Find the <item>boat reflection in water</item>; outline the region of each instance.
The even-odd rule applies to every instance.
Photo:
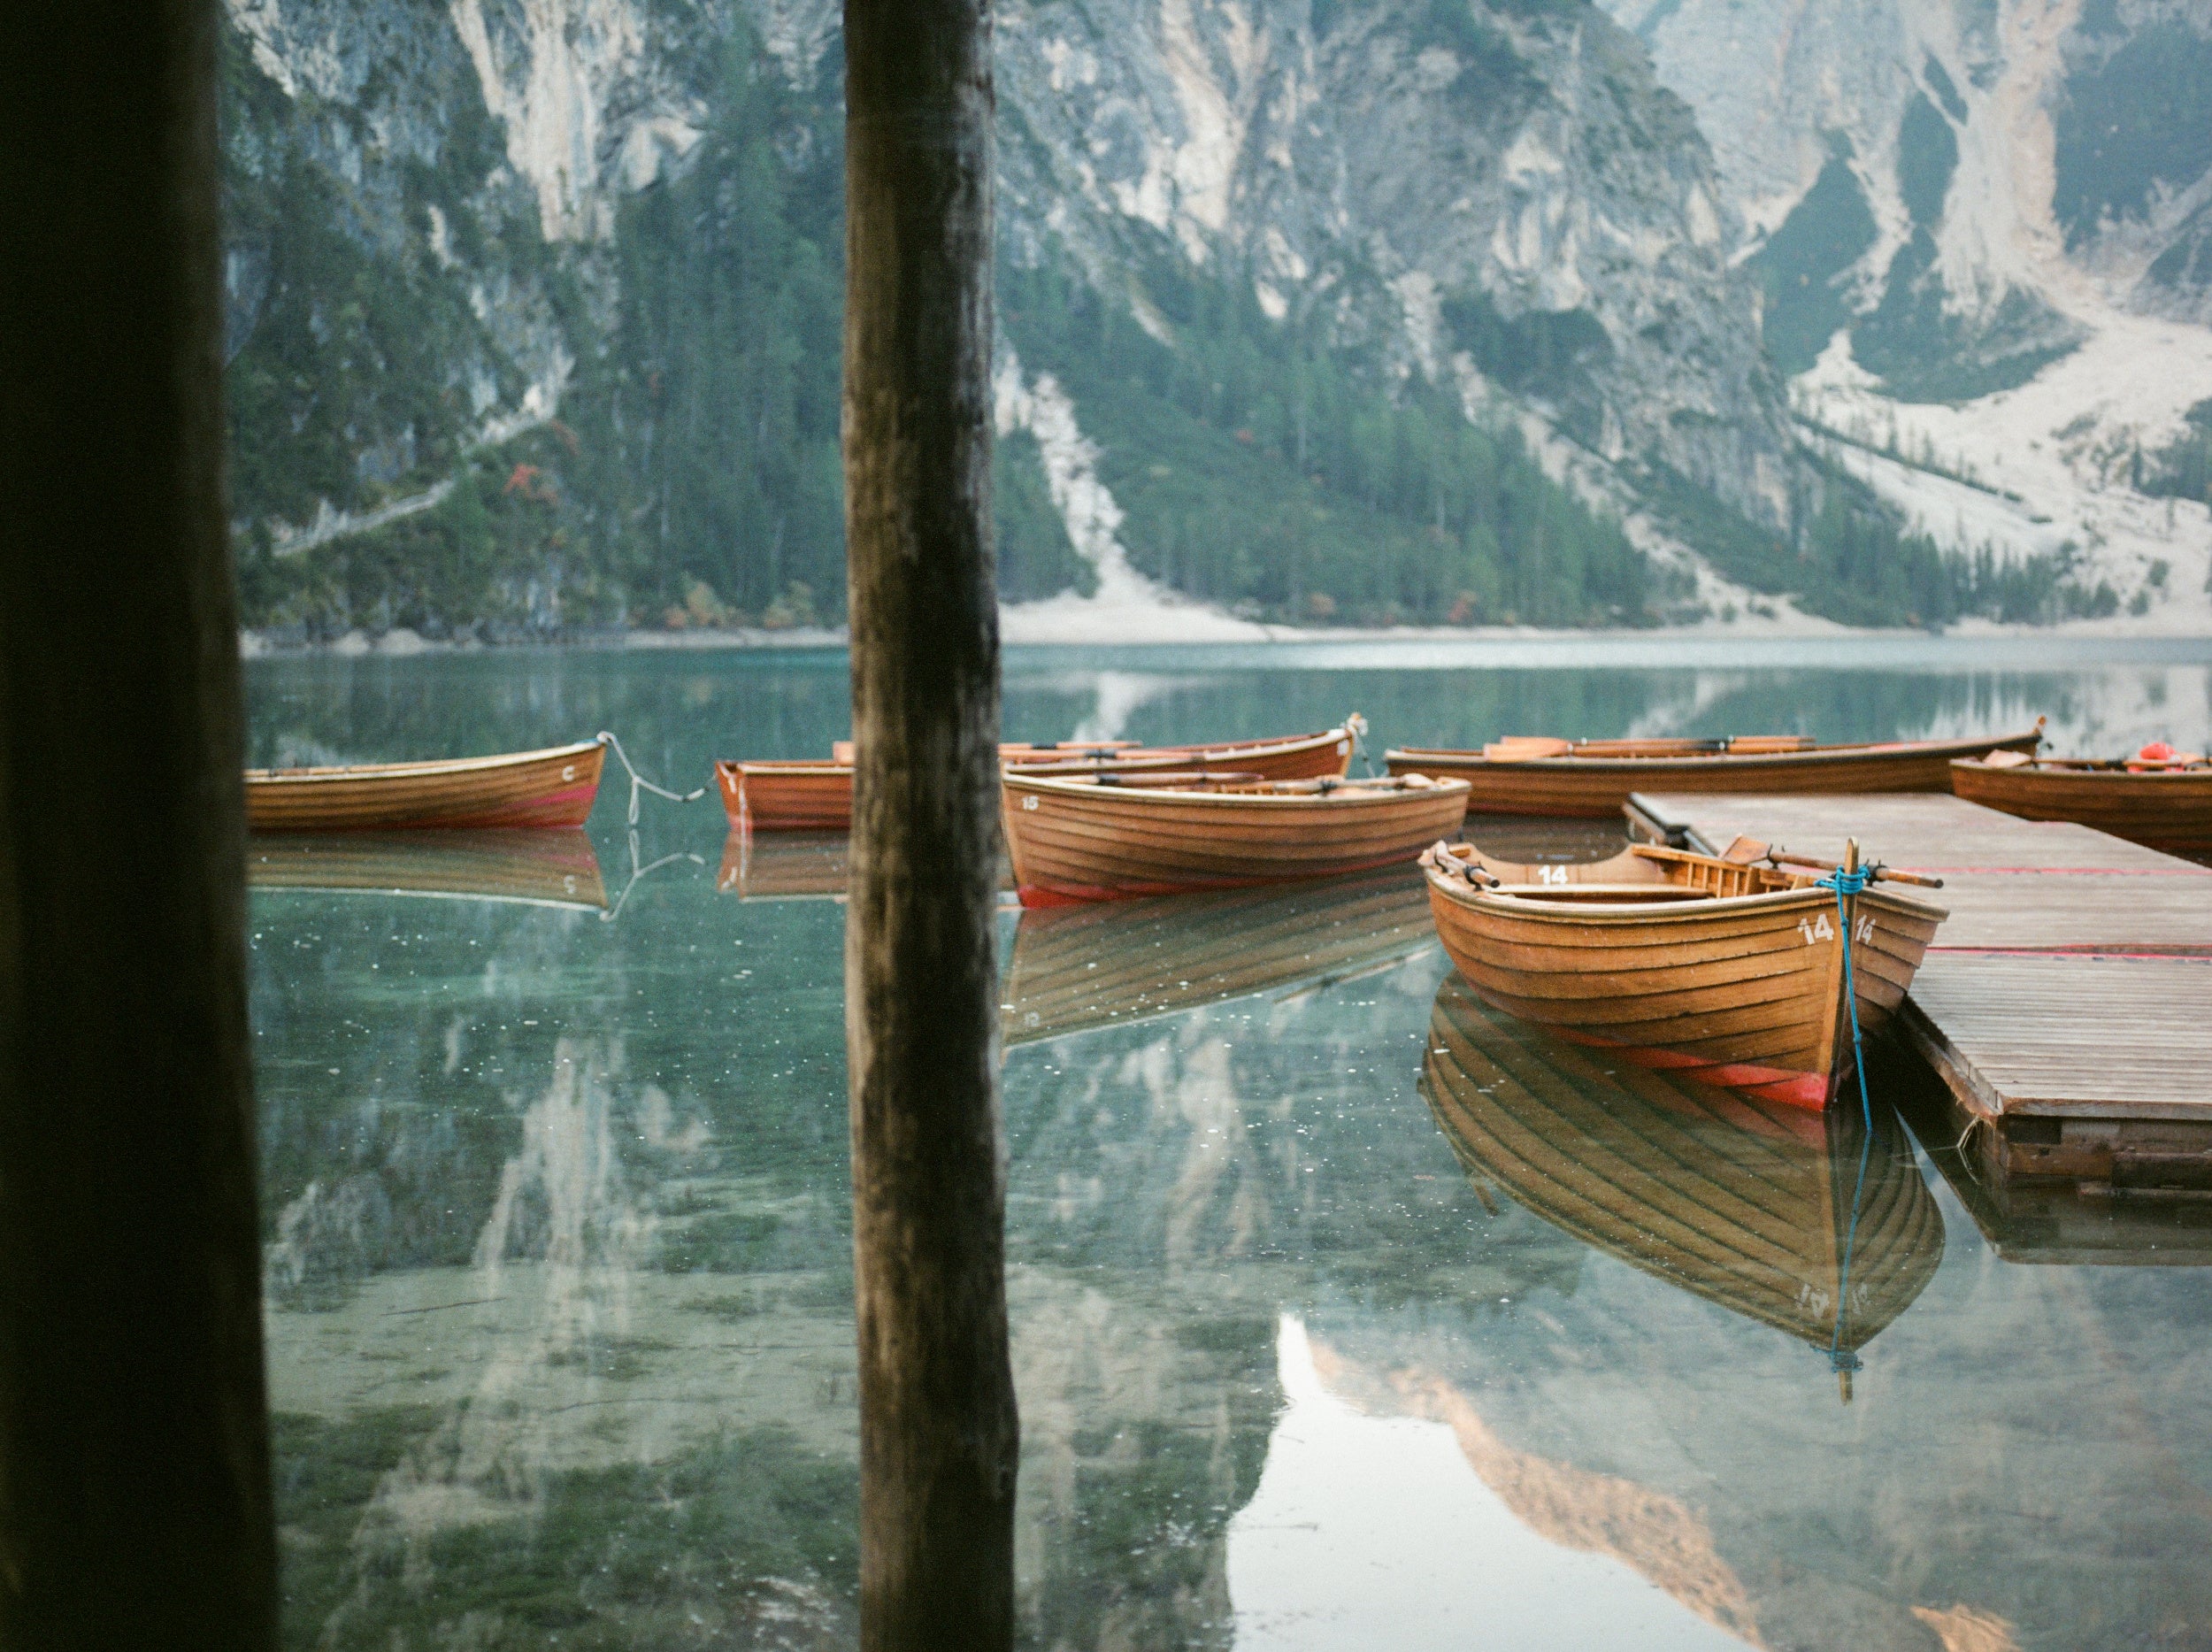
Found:
[[[1387,965],[1433,943],[1425,890],[1410,864],[1337,879],[1022,911],[1008,974],[1002,1026],[1006,1047],[1189,1010],[1246,995],[1317,986]]]
[[[570,828],[257,835],[250,839],[247,860],[248,883],[251,888],[393,895],[605,911],[609,901],[592,841],[581,827]]]
[[[1559,1041],[1481,1003],[1456,977],[1444,983],[1434,1004],[1421,1088],[1455,1154],[1479,1189],[1489,1180],[1550,1224],[1642,1271],[1795,1337],[1829,1356],[1847,1403],[1859,1349],[1901,1314],[1936,1273],[1943,1246],[1943,1220],[1892,1110],[1878,1110],[1870,1137],[1856,1104],[1838,1104],[1821,1114],[1674,1078]]]
[[[758,834],[734,826],[726,837],[716,884],[717,893],[733,894],[742,899],[841,898],[846,892],[849,835],[842,831],[785,831]]]

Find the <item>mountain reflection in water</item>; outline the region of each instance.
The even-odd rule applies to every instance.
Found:
[[[1039,1648],[1763,1646],[1947,1652],[2212,1642],[2200,1556],[2212,1547],[2212,1272],[2141,1262],[2209,1255],[2198,1224],[2124,1200],[1983,1210],[1878,1117],[1839,1341],[1867,1362],[1847,1409],[1824,1375],[1859,1140],[1850,1116],[1734,1118],[1719,1093],[1647,1091],[1653,1075],[1536,1065],[1520,1026],[1463,1018],[1411,896],[1316,887],[1005,919],[1010,1294],[1023,1430],[1018,1553],[1023,1644]],[[583,901],[383,898],[414,876],[262,864],[252,896],[252,985],[287,1644],[299,1648],[846,1647],[855,1644],[856,1477],[841,962],[845,908],[834,899],[717,898],[838,889],[841,842],[726,862],[719,810],[648,811],[633,858],[614,800],[594,857],[629,895],[616,923]],[[1540,670],[1348,671],[1186,663],[1110,708],[1106,667],[1010,665],[1009,734],[1051,739],[1094,717],[1153,742],[1325,724],[1358,704],[1386,741],[1466,743],[1509,729],[1700,734],[1785,726],[1832,740],[1966,733],[2043,711],[2108,744],[2153,715],[2202,729],[2205,668],[1664,671],[1593,659]],[[833,659],[521,652],[503,657],[252,662],[257,750],[365,758],[529,747],[541,724],[614,728],[654,773],[703,775],[713,755],[818,751],[846,732],[846,688]],[[1518,858],[1597,858],[1586,828],[1527,827],[1494,845]]]

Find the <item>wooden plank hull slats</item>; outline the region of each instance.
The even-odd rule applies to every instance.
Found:
[[[1108,1026],[1124,1026],[1258,993],[1283,995],[1387,965],[1433,943],[1425,892],[1405,868],[1391,867],[1345,878],[1187,895],[1025,910],[1016,934],[1002,1021],[1003,1042],[1008,1048]]]
[[[1009,768],[1048,774],[1230,771],[1287,780],[1344,775],[1355,744],[1349,728],[1339,727],[1319,733],[1264,741],[1147,748],[1119,741],[1002,744],[1001,760]],[[717,761],[717,783],[732,824],[755,831],[849,831],[851,816],[852,764],[849,741],[839,741],[828,760]]]
[[[603,878],[589,837],[580,827],[544,830],[481,830],[447,832],[288,834],[253,837],[249,843],[247,874],[250,888],[408,895],[602,910],[608,906]]]
[[[1447,980],[1435,1000],[1420,1087],[1454,1152],[1478,1185],[1493,1184],[1544,1220],[1632,1266],[1824,1351],[1853,1354],[1906,1311],[1937,1272],[1945,1226],[1889,1106],[1879,1101],[1870,1144],[1856,1105],[1814,1117],[1767,1100],[1686,1082],[1550,1036],[1542,1029],[1490,1010],[1463,981]]]
[[[249,826],[256,833],[581,827],[590,812],[601,777],[606,748],[596,741],[545,749],[466,759],[296,769],[247,770],[244,778]]]
[[[1507,740],[1479,750],[1406,749],[1386,753],[1389,772],[1467,779],[1472,783],[1470,812],[1589,818],[1619,815],[1632,793],[1641,791],[1803,794],[1948,792],[1951,761],[2001,749],[2033,751],[2041,737],[2037,731],[1971,740],[1825,746],[1799,745],[1792,736],[1753,736],[1729,741],[1586,741]]]
[[[741,762],[725,759],[714,765],[718,788],[733,826],[741,831],[849,832],[852,809],[852,766],[834,760],[799,760],[772,762]]]
[[[2121,765],[2078,765],[2041,763],[2001,766],[1962,759],[1949,765],[1953,790],[1960,798],[2028,820],[2073,822],[2165,852],[2196,857],[2212,856],[2212,766],[2132,771]]]
[[[1848,926],[1858,1025],[1877,1029],[1897,1010],[1946,912],[1877,886],[1851,899],[1846,924],[1832,894],[1801,874],[1642,846],[1608,861],[1578,866],[1525,866],[1489,860],[1472,846],[1440,846],[1424,857],[1437,933],[1461,974],[1486,1002],[1572,1041],[1613,1051],[1623,1060],[1812,1110],[1826,1107],[1850,1071],[1852,1040],[1843,1015],[1842,930]],[[1470,866],[1497,883],[1483,888],[1467,880]]]
[[[1408,866],[1425,844],[1456,831],[1464,814],[1464,781],[1267,781],[1244,777],[1125,776],[1059,777],[1009,770],[1002,781],[1006,844],[1025,906],[1119,899],[1332,876],[1402,863]]]

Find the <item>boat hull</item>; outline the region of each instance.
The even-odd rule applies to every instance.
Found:
[[[1425,845],[1456,832],[1464,814],[1465,784],[1451,781],[1417,790],[1363,793],[1355,783],[1340,792],[1289,796],[1111,787],[1010,771],[1002,785],[1008,849],[1024,905],[1107,900],[1337,875],[1412,860]]]
[[[1548,902],[1484,894],[1433,868],[1426,872],[1438,934],[1458,972],[1486,1003],[1573,1041],[1609,1049],[1639,1064],[1801,1107],[1824,1108],[1849,1068],[1851,1036],[1839,1012],[1842,996],[1841,926],[1834,895],[1820,887],[1645,906]],[[1852,960],[1859,1026],[1874,1030],[1898,1009],[1943,913],[1917,903],[1871,889],[1854,899]]]
[[[1542,816],[1612,817],[1619,814],[1634,791],[1803,795],[1950,791],[1952,761],[1999,749],[2033,751],[2039,737],[2032,732],[2001,739],[1918,742],[1743,755],[1717,754],[1635,757],[1551,757],[1517,760],[1486,757],[1480,751],[1409,749],[1389,751],[1386,759],[1391,773],[1462,778],[1471,782],[1470,812]]]
[[[605,746],[595,741],[536,751],[461,760],[289,770],[248,770],[244,777],[249,828],[261,833],[580,827],[594,806],[605,753]]]
[[[1071,759],[1065,749],[1029,746],[1002,747],[1008,769],[1046,774],[1091,773],[1108,767],[1118,772],[1204,772],[1225,771],[1256,774],[1266,780],[1303,780],[1343,775],[1348,765],[1353,742],[1348,729],[1280,740],[1168,748],[1084,749],[1089,755]],[[853,773],[850,762],[833,759],[764,762],[718,761],[715,768],[718,788],[732,825],[751,830],[850,830]]]
[[[851,765],[825,760],[760,763],[719,760],[715,766],[717,784],[732,825],[741,830],[784,831],[849,831],[852,801]]]
[[[2119,769],[2078,770],[2024,766],[2002,768],[1962,760],[1948,766],[1953,789],[1963,800],[2030,820],[2075,822],[2159,850],[2200,857],[2212,855],[2212,769],[2132,772]]]

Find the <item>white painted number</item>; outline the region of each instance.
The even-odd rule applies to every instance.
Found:
[[[574,765],[571,765],[564,767],[562,773],[562,780],[565,782],[573,780],[575,774]]]
[[[1567,870],[1563,866],[1547,865],[1538,868],[1540,882],[1548,885],[1565,885],[1568,881]]]
[[[1812,921],[1801,918],[1797,926],[1803,936],[1806,944],[1810,946],[1820,941],[1834,939],[1834,932],[1824,912]]]
[[[1025,795],[1021,805],[1025,811],[1033,811],[1039,807],[1038,799],[1033,795]]]
[[[1350,749],[1348,741],[1340,741],[1337,744],[1336,749],[1338,755],[1348,755]]]
[[[1855,928],[1855,940],[1860,943],[1870,942],[1875,932],[1874,919],[1869,915],[1860,915]]]

